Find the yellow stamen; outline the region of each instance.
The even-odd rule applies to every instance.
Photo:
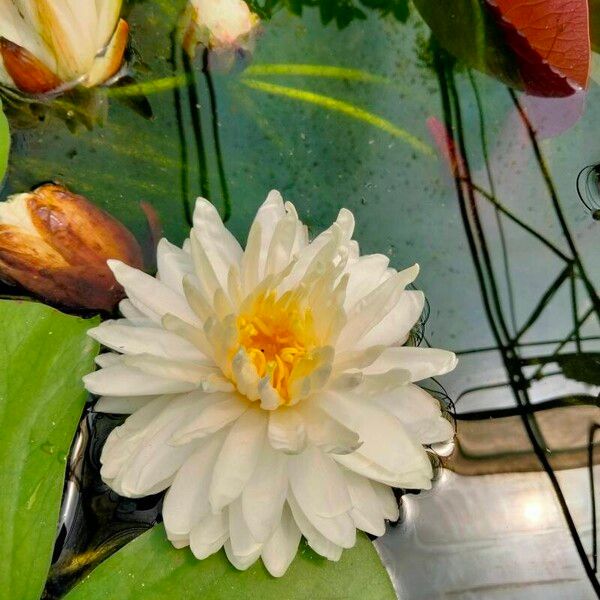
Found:
[[[269,377],[272,385],[282,399],[282,403],[289,403],[290,399],[289,387],[296,365],[304,358],[310,358],[312,352],[318,345],[315,336],[311,311],[290,300],[289,295],[277,299],[274,292],[257,297],[248,313],[237,317],[238,339],[239,345],[245,349],[260,378]]]

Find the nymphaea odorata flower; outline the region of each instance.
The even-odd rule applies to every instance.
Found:
[[[32,192],[15,195],[0,204],[0,279],[19,284],[47,301],[73,308],[112,310],[124,295],[123,290],[105,263],[110,258],[118,259],[136,267],[142,267],[141,248],[133,235],[120,222],[93,205],[84,197],[76,195],[59,185],[45,184]]]
[[[284,203],[279,193],[272,191],[257,213],[244,251],[221,221],[215,208],[202,198],[197,201],[192,232],[181,250],[163,239],[158,246],[158,276],[154,278],[114,260],[109,264],[128,295],[120,307],[124,318],[103,323],[89,334],[114,352],[99,355],[101,369],[84,377],[87,390],[101,396],[95,410],[132,415],[111,433],[102,452],[102,477],[115,491],[130,498],[167,490],[162,513],[168,537],[176,547],[189,546],[199,560],[224,547],[229,559],[238,569],[246,569],[260,557],[272,575],[283,575],[295,555],[302,534],[316,552],[332,560],[339,559],[343,549],[354,546],[357,528],[375,535],[384,534],[385,520],[398,518],[398,508],[391,488],[430,488],[433,468],[423,446],[453,438],[453,427],[442,415],[439,402],[412,382],[448,372],[456,366],[456,355],[444,350],[403,346],[423,310],[423,293],[406,289],[419,273],[417,265],[397,273],[382,254],[359,256],[352,213],[343,209],[332,226],[309,243],[307,232],[291,203]]]
[[[121,67],[129,30],[127,23],[119,18],[122,0],[0,0],[0,83],[30,94],[42,94],[61,91],[77,85],[91,87],[104,83],[115,75]]]
[[[184,16],[184,33],[183,44],[186,51],[193,56],[198,45],[208,49],[219,56],[219,63],[232,62],[236,51],[251,52],[254,46],[254,35],[260,21],[257,15],[251,12],[247,4],[242,0],[190,0]]]

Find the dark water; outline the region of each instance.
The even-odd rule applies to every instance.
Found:
[[[194,63],[187,62],[171,37],[181,3],[147,1],[128,5],[133,42],[131,78],[112,90],[78,95],[50,105],[9,101],[13,128],[17,131],[6,193],[26,190],[46,180],[60,180],[122,220],[147,246],[150,236],[140,201],[149,202],[159,214],[166,237],[178,244],[185,238],[194,197],[202,193],[218,206],[233,232],[243,240],[256,208],[271,187],[281,189],[315,233],[330,223],[342,205],[354,211],[362,251],[388,253],[395,268],[421,263],[418,285],[428,296],[430,311],[423,342],[460,353],[460,367],[441,382],[457,408],[458,448],[446,465],[454,472],[409,507],[404,524],[381,541],[380,551],[406,598],[433,598],[450,589],[457,598],[595,598],[595,531],[593,527],[594,435],[598,413],[600,306],[596,290],[600,275],[599,238],[600,88],[592,81],[589,90],[566,98],[541,98],[513,91],[502,82],[516,77],[517,66],[497,49],[494,62],[503,68],[487,75],[446,53],[413,6],[399,0],[391,3],[309,3],[296,15],[282,5],[262,5],[264,21],[253,57],[241,57],[228,73],[210,69],[210,59],[201,52]],[[69,485],[47,595],[55,599],[87,569],[157,520],[161,498],[132,501],[116,497],[98,478],[98,459],[103,440],[117,419],[86,414],[82,422]],[[444,156],[443,131],[452,132],[454,151]],[[459,38],[464,16],[452,14]],[[144,95],[133,94],[136,83],[144,84]],[[460,163],[452,175],[448,160]],[[463,551],[464,561],[447,558]]]

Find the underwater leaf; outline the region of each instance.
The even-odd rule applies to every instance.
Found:
[[[68,316],[42,304],[14,301],[0,301],[0,426],[2,433],[0,438],[0,520],[2,524],[0,586],[2,597],[23,600],[38,600],[43,590],[52,554],[63,487],[67,456],[86,398],[81,377],[92,369],[97,346],[86,334],[88,328],[95,325],[97,321]]]
[[[11,139],[10,134],[9,125],[2,109],[2,104],[0,100],[0,184],[1,184],[7,170]]]
[[[368,537],[362,533],[358,535],[356,546],[350,550],[345,550],[339,562],[332,562],[317,556],[302,541],[297,556],[285,575],[278,579],[271,577],[260,561],[244,572],[238,571],[230,564],[222,550],[202,561],[196,560],[188,549],[176,550],[166,538],[164,527],[160,525],[138,537],[99,566],[66,596],[66,600],[104,600],[109,597],[121,600],[156,600],[164,598],[215,600],[259,599],[264,600],[304,600],[327,599],[362,600],[369,598],[380,600],[394,600],[396,596],[389,577]]]

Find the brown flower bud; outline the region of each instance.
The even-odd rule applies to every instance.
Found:
[[[109,258],[118,259],[136,268],[143,268],[142,251],[134,236],[124,225],[80,196],[72,193],[60,185],[46,184],[29,193],[15,195],[0,204],[0,278],[18,284],[50,302],[74,308],[111,310],[125,294],[105,263]]]

